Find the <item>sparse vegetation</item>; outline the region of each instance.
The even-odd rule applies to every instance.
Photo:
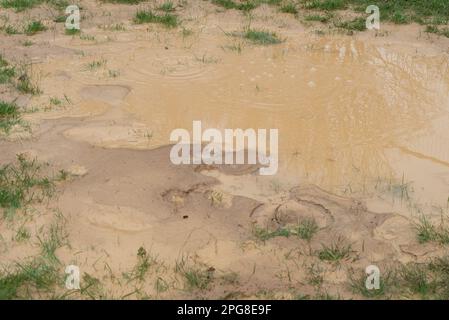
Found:
[[[250,41],[255,44],[264,45],[269,45],[278,44],[282,42],[282,40],[278,37],[276,33],[263,30],[258,30],[249,28],[243,32],[243,38],[244,38]]]
[[[167,13],[164,15],[157,15],[155,14],[151,11],[139,10],[138,12],[137,10],[134,20],[134,22],[138,24],[149,23],[156,23],[161,24],[168,28],[173,28],[178,26],[179,22],[177,17],[178,16]]]
[[[166,13],[175,11],[175,7],[173,3],[174,2],[168,1],[166,2],[165,2],[161,5],[158,7],[158,11],[159,10],[166,12]]]
[[[350,244],[345,244],[343,240],[340,237],[338,240],[330,244],[329,246],[322,244],[322,249],[318,251],[318,256],[320,260],[329,261],[338,261],[349,257],[349,255],[353,252]]]
[[[352,31],[362,31],[366,29],[366,19],[364,18],[358,18],[348,21],[339,22],[335,24],[337,27]]]
[[[95,60],[88,63],[86,67],[87,67],[88,70],[93,71],[100,68],[105,66],[107,62],[105,59],[101,59],[99,60]]]
[[[146,250],[145,248],[141,247],[138,249],[137,256],[138,261],[137,263],[131,272],[124,274],[124,277],[129,281],[135,281],[133,280],[143,281],[145,277],[145,276],[151,267],[157,263],[157,261],[156,257],[151,256]]]
[[[280,11],[284,13],[297,14],[298,12],[298,11],[294,3],[288,3],[286,4],[285,4],[280,7]]]
[[[12,78],[16,75],[16,72],[14,67],[9,65],[9,64],[0,54],[0,84],[2,84],[10,82]]]
[[[24,31],[26,35],[33,35],[41,31],[45,31],[47,29],[45,25],[40,21],[31,21],[26,27]]]
[[[15,125],[21,123],[21,114],[19,111],[19,109],[16,104],[2,101],[0,101],[0,132],[9,133],[10,129]]]
[[[318,231],[318,227],[314,219],[304,219],[296,225],[287,227],[282,227],[274,231],[271,231],[265,228],[262,228],[255,226],[253,230],[253,234],[258,240],[262,241],[266,241],[272,238],[279,237],[279,236],[284,237],[296,236],[304,240],[310,241],[315,233]]]
[[[28,160],[22,155],[17,155],[17,163],[5,165],[0,167],[0,207],[4,209],[4,214],[12,213],[16,210],[36,201],[40,202],[51,195],[53,191],[53,185],[52,181],[41,173],[41,165],[37,163],[37,159]]]
[[[436,242],[444,245],[449,243],[449,227],[442,223],[440,226],[436,226],[429,221],[425,216],[422,216],[416,226],[417,234],[418,239],[420,243],[432,242]]]

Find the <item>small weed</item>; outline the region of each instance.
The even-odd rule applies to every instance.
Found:
[[[145,249],[146,248],[141,247],[138,249],[137,256],[137,260],[138,258],[137,264],[136,264],[131,272],[124,274],[124,276],[128,281],[128,282],[136,280],[140,281],[144,281],[145,276],[151,267],[157,263],[157,258],[150,255],[149,255]]]
[[[249,27],[243,34],[243,38],[244,38],[250,41],[255,44],[264,45],[269,45],[278,44],[282,42],[282,40],[278,37],[276,33],[262,30],[250,29]]]
[[[65,32],[66,35],[71,35],[73,36],[79,34],[81,32],[80,29],[74,29],[76,28],[71,29],[67,29],[66,27]]]
[[[163,25],[168,28],[172,28],[177,27],[179,23],[176,15],[174,15],[167,13],[166,14],[161,16],[153,14],[151,11],[139,10],[138,12],[137,10],[134,20],[134,22],[138,24],[149,23],[158,23]]]
[[[315,14],[313,15],[306,15],[304,18],[305,21],[318,21],[323,23],[327,23],[330,19],[330,16],[326,16]]]
[[[284,13],[297,14],[298,12],[297,8],[296,8],[295,4],[291,3],[288,3],[280,7],[280,11]]]
[[[329,11],[336,10],[341,10],[346,9],[346,4],[344,0],[314,0],[305,4],[306,9],[313,9]]]
[[[3,132],[7,134],[10,132],[11,128],[17,124],[21,124],[21,115],[18,108],[15,104],[2,101],[0,101],[0,132]]]
[[[175,11],[175,7],[173,3],[174,2],[168,1],[158,7],[158,10],[166,12],[166,13]]]
[[[107,62],[105,59],[100,59],[102,60],[96,60],[88,63],[87,65],[87,69],[91,71],[93,71],[100,68],[105,66]]]
[[[303,219],[298,225],[296,229],[296,234],[297,232],[298,237],[304,240],[310,241],[315,233],[318,231],[318,226],[315,220],[313,219]]]
[[[51,196],[53,189],[53,184],[49,178],[42,175],[41,172],[41,167],[36,160],[28,160],[22,155],[17,155],[17,164],[9,164],[0,167],[0,207],[4,209],[6,214],[9,211],[15,212],[14,211],[27,205],[34,201],[38,201],[39,202]]]
[[[14,67],[8,65],[10,64],[0,55],[0,84],[2,84],[10,82],[12,78],[16,75],[16,71]]]
[[[32,21],[26,26],[25,31],[24,29],[25,34],[30,36],[42,31],[44,31],[48,28],[40,21]]]
[[[449,228],[443,224],[438,227],[434,225],[424,216],[422,216],[416,226],[418,241],[421,243],[432,242],[436,242],[444,245],[449,243]]]
[[[366,22],[364,18],[356,18],[356,19],[348,21],[345,21],[337,23],[336,24],[337,27],[352,31],[364,31],[366,28]]]
[[[320,260],[329,261],[339,261],[345,258],[348,258],[352,251],[351,245],[345,245],[340,237],[336,242],[334,242],[329,246],[322,244],[322,249],[318,252],[318,256]]]

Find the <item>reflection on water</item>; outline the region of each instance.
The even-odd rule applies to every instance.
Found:
[[[441,103],[446,98],[447,78],[443,70],[447,69],[448,60],[442,57],[427,58],[396,53],[394,51],[346,38],[328,40],[323,39],[295,47],[284,47],[246,48],[241,55],[219,51],[220,61],[204,61],[200,66],[195,58],[190,63],[182,59],[178,59],[179,64],[170,77],[161,72],[157,76],[157,69],[143,49],[135,55],[135,64],[141,67],[136,72],[134,89],[128,100],[129,110],[138,115],[155,130],[154,144],[167,144],[170,131],[176,128],[191,129],[193,120],[202,120],[204,126],[215,128],[278,128],[280,136],[280,173],[294,178],[307,177],[311,181],[327,187],[364,184],[365,180],[390,174],[383,151],[386,147],[395,145],[427,126],[440,110]],[[166,70],[162,63],[158,68]]]

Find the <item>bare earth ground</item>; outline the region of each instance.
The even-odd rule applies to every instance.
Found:
[[[127,5],[82,1],[81,35],[65,35],[64,24],[52,22],[57,10],[46,5],[22,12],[2,8],[0,12],[10,24],[19,26],[30,19],[41,19],[48,29],[32,36],[1,34],[0,54],[12,64],[28,64],[31,76],[42,92],[36,95],[21,94],[8,84],[1,85],[1,100],[17,100],[32,131],[17,127],[0,141],[0,164],[14,163],[17,153],[46,164],[44,172],[55,177],[61,169],[68,177],[57,180],[54,196],[0,220],[0,261],[5,270],[12,270],[17,263],[42,254],[42,239],[48,236],[49,226],[58,226],[59,245],[55,252],[60,275],[70,263],[79,266],[83,276],[80,291],[67,291],[62,280],[49,293],[31,289],[31,298],[65,297],[70,298],[319,298],[367,298],[353,283],[364,284],[364,271],[368,265],[377,265],[386,280],[388,271],[409,263],[422,264],[447,255],[447,246],[437,241],[420,242],[416,234],[421,215],[440,225],[448,213],[449,190],[448,73],[449,40],[424,33],[421,26],[382,25],[381,32],[366,32],[348,35],[318,22],[308,22],[264,4],[247,15],[237,10],[225,10],[207,1],[178,2],[175,11],[182,25],[169,29],[157,24],[135,24],[132,20],[138,8],[157,8],[156,2]],[[201,120],[210,128],[280,128],[280,168],[277,177],[260,177],[255,166],[174,166],[169,160],[169,133],[175,128],[191,128],[192,120]],[[284,42],[268,46],[255,45],[229,33],[241,31],[247,25],[277,32]],[[297,222],[314,220],[318,228],[309,241],[288,232]],[[419,298],[418,292],[386,289],[380,297]],[[345,252],[341,257],[326,258],[324,250],[330,246]],[[26,240],[17,241],[17,233],[22,227],[30,232]]]

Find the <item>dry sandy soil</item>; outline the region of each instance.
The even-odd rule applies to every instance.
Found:
[[[6,272],[15,269],[16,263],[41,254],[43,238],[56,223],[61,240],[55,252],[62,276],[66,265],[80,266],[82,290],[66,290],[62,281],[47,292],[31,289],[31,298],[208,298],[367,298],[353,283],[363,281],[366,266],[378,265],[382,277],[398,265],[426,263],[447,254],[447,246],[435,240],[419,242],[416,229],[422,215],[439,226],[448,214],[449,164],[448,39],[426,34],[419,25],[398,26],[383,24],[381,31],[368,31],[349,35],[318,22],[308,22],[264,4],[248,14],[235,10],[226,10],[207,1],[182,1],[174,8],[181,25],[171,29],[158,24],[134,24],[133,19],[138,8],[156,8],[157,2],[126,5],[83,0],[78,3],[82,9],[81,34],[65,35],[63,23],[52,22],[58,11],[46,5],[21,12],[1,8],[0,15],[18,28],[31,19],[40,19],[48,29],[32,36],[0,34],[0,54],[12,64],[27,64],[31,79],[42,90],[38,95],[22,94],[9,84],[1,85],[0,99],[15,102],[25,111],[23,118],[30,126],[31,132],[18,127],[0,139],[0,164],[14,163],[17,153],[46,164],[43,171],[54,178],[64,169],[64,179],[57,179],[52,197],[16,211],[13,218],[0,219],[0,261]],[[259,176],[255,166],[173,165],[169,159],[169,133],[176,128],[191,128],[193,119],[210,128],[279,128],[279,173],[274,176]],[[267,46],[254,44],[231,33],[242,31],[247,25],[275,32],[284,42]],[[290,230],[303,221],[315,221],[317,229],[309,241]],[[417,292],[384,290],[380,297],[420,298]],[[18,241],[16,235],[22,227],[29,233],[26,240]]]

